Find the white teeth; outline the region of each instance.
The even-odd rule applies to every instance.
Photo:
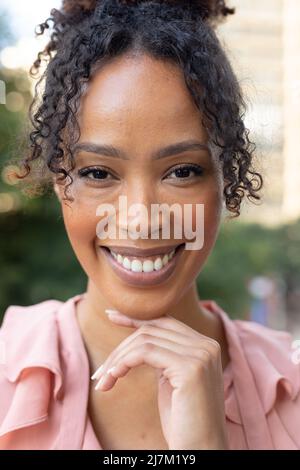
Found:
[[[163,266],[164,266],[168,263],[169,259],[168,255],[166,253],[162,259]]]
[[[131,263],[129,259],[125,257],[123,260],[123,264],[122,262],[124,268],[129,269],[131,269]]]
[[[155,270],[159,270],[163,267],[162,260],[161,258],[157,258],[154,263],[154,268]]]
[[[131,263],[131,270],[134,272],[142,272],[143,270],[143,265],[141,261],[134,259]]]
[[[149,260],[147,260],[143,262],[143,272],[152,272],[154,269],[154,265],[153,261]]]
[[[168,254],[166,254],[162,257],[157,257],[154,261],[150,260],[146,260],[142,261],[138,259],[133,259],[132,262],[129,258],[110,250],[112,255],[116,261],[120,264],[126,269],[130,270],[134,272],[144,272],[148,273],[162,269],[173,257],[175,253],[175,249]]]

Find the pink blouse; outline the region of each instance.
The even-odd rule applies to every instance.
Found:
[[[92,374],[77,320],[75,305],[85,293],[73,297],[65,302],[49,300],[27,307],[11,305],[6,311],[0,333],[0,344],[3,355],[0,367],[0,449],[103,449],[95,434],[87,412],[90,378]],[[224,373],[225,413],[230,449],[300,449],[300,366],[291,361],[292,339],[288,332],[276,331],[251,322],[230,319],[220,306],[211,300],[200,300],[201,306],[220,316],[225,328],[231,360]]]

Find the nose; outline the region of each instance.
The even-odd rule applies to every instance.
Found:
[[[123,196],[123,201],[118,215],[119,221],[119,234],[123,233],[133,239],[142,238],[151,238],[155,233],[160,232],[161,228],[160,221],[155,217],[151,217],[151,206],[158,203],[155,191],[151,183],[144,180],[137,180],[137,179],[127,186],[127,192]]]

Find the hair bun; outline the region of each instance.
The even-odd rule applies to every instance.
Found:
[[[97,0],[63,0],[62,7],[62,9],[65,13],[70,14],[77,14],[83,11],[88,12],[95,9],[96,6],[98,2]]]
[[[203,20],[216,19],[235,13],[235,8],[231,8],[226,5],[227,0],[155,0],[159,2],[185,6],[190,5],[199,10],[199,15]],[[66,13],[72,15],[76,15],[85,12],[89,12],[95,9],[97,4],[104,0],[63,0],[62,10]],[[122,4],[132,5],[149,2],[150,0],[118,0]]]

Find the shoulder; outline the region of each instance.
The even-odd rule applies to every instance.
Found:
[[[246,337],[246,336],[250,337],[254,339],[266,341],[266,343],[272,342],[271,343],[275,342],[278,344],[289,344],[292,339],[292,335],[287,331],[274,329],[256,322],[247,320],[234,319],[236,320],[231,320],[236,326],[239,331],[240,335]]]
[[[221,317],[229,344],[229,346],[238,346],[250,357],[257,359],[264,357],[269,359],[269,363],[276,363],[280,369],[286,368],[288,364],[292,364],[292,370],[295,374],[299,369],[300,360],[296,360],[295,350],[296,344],[292,336],[288,331],[278,330],[268,327],[252,321],[235,319],[231,319],[223,309],[213,300],[206,300],[201,302],[204,307],[217,314]]]
[[[2,324],[0,330],[0,343],[1,349],[0,374],[5,376],[11,382],[15,382],[25,368],[34,367],[43,367],[48,369],[58,376],[60,373],[60,349],[64,347],[67,342],[69,334],[74,328],[74,304],[84,294],[78,294],[64,302],[56,299],[47,300],[30,306],[23,306],[13,305],[9,306],[5,312]]]
[[[18,335],[24,335],[24,331],[23,328],[25,328],[25,333],[27,333],[39,323],[42,327],[42,320],[45,320],[55,316],[62,302],[57,300],[47,300],[36,304],[27,306],[12,305],[7,308],[4,313],[0,331],[1,336],[12,336],[18,337]]]
[[[36,347],[42,340],[45,348],[51,341],[55,335],[55,325],[57,313],[62,302],[55,300],[48,300],[29,306],[25,306],[11,305],[6,309],[0,331],[0,337],[4,358],[3,362],[6,364],[11,362],[12,359],[19,361],[29,354],[33,355]],[[47,336],[47,341],[45,342]]]
[[[294,399],[300,389],[300,360],[297,359],[297,351],[294,349],[297,344],[289,332],[280,330],[276,330],[250,321],[232,320],[236,328],[237,333],[243,349],[249,364],[256,376],[260,378],[259,383],[268,384],[268,376],[272,376],[275,386],[280,382]]]
[[[29,322],[33,322],[38,319],[43,315],[49,314],[57,312],[58,307],[63,303],[58,300],[52,299],[50,300],[46,300],[39,303],[27,306],[14,305],[10,305],[4,312],[3,319],[0,331],[6,331],[10,328],[13,323],[23,321],[27,323]]]
[[[283,395],[287,399],[294,400],[300,393],[300,360],[297,359],[295,348],[295,342],[292,336],[288,331],[277,330],[251,321],[241,320],[229,320],[236,333],[237,340],[248,364],[255,380],[256,386],[261,397],[265,411],[268,413],[277,402],[283,399]],[[282,394],[282,390],[286,393]]]
[[[255,375],[258,384],[266,384],[266,379],[270,374],[273,378],[282,379],[286,385],[289,381],[291,388],[295,389],[294,397],[297,390],[300,391],[300,356],[295,349],[298,343],[294,340],[292,336],[288,331],[276,330],[266,326],[247,320],[231,319],[223,309],[215,301],[203,301],[205,307],[216,313],[221,317],[224,327],[229,347],[233,357],[233,352],[242,354]]]
[[[241,320],[231,320],[235,327],[240,340],[245,351],[258,359],[264,356],[268,357],[270,361],[275,362],[279,368],[287,367],[287,361],[293,365],[297,361],[293,360],[295,342],[290,332],[282,330],[276,330],[266,326],[251,321]],[[294,371],[298,370],[293,368]]]
[[[58,360],[58,336],[56,318],[59,309],[63,302],[56,300],[47,300],[36,304],[28,306],[11,305],[6,309],[0,331],[0,339],[2,355],[0,367],[1,375],[11,382],[15,382],[23,370],[28,367],[57,364]]]

